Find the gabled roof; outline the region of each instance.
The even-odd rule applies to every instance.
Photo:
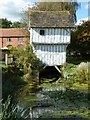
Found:
[[[0,37],[25,37],[27,34],[27,30],[23,28],[0,28]]]
[[[51,27],[55,28],[55,27],[59,28],[62,27],[74,27],[74,21],[72,13],[71,15],[69,11],[31,11],[30,18],[30,27],[43,27],[41,28],[47,27]]]

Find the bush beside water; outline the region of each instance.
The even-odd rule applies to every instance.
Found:
[[[87,63],[83,62],[79,64],[76,70],[77,72],[78,79],[79,79],[81,83],[84,82],[88,81],[89,73],[89,69],[90,63],[88,61]]]

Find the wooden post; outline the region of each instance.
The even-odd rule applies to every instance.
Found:
[[[6,47],[0,49],[3,50],[3,51],[5,55],[5,63],[7,66],[8,62],[8,48]]]
[[[2,38],[2,49],[3,47],[3,36]]]
[[[5,63],[7,66],[8,62],[8,55],[9,54],[5,53]]]
[[[0,66],[0,113],[2,113],[2,68]]]

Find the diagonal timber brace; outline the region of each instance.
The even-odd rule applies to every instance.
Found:
[[[61,73],[60,69],[56,66],[54,66],[59,73]]]

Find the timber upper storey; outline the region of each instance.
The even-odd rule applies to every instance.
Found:
[[[30,18],[30,27],[35,28],[33,27],[38,28],[40,27],[45,28],[50,28],[48,27],[53,28],[57,28],[64,27],[73,28],[74,26],[74,16],[72,14],[71,15],[69,11],[31,11]]]

